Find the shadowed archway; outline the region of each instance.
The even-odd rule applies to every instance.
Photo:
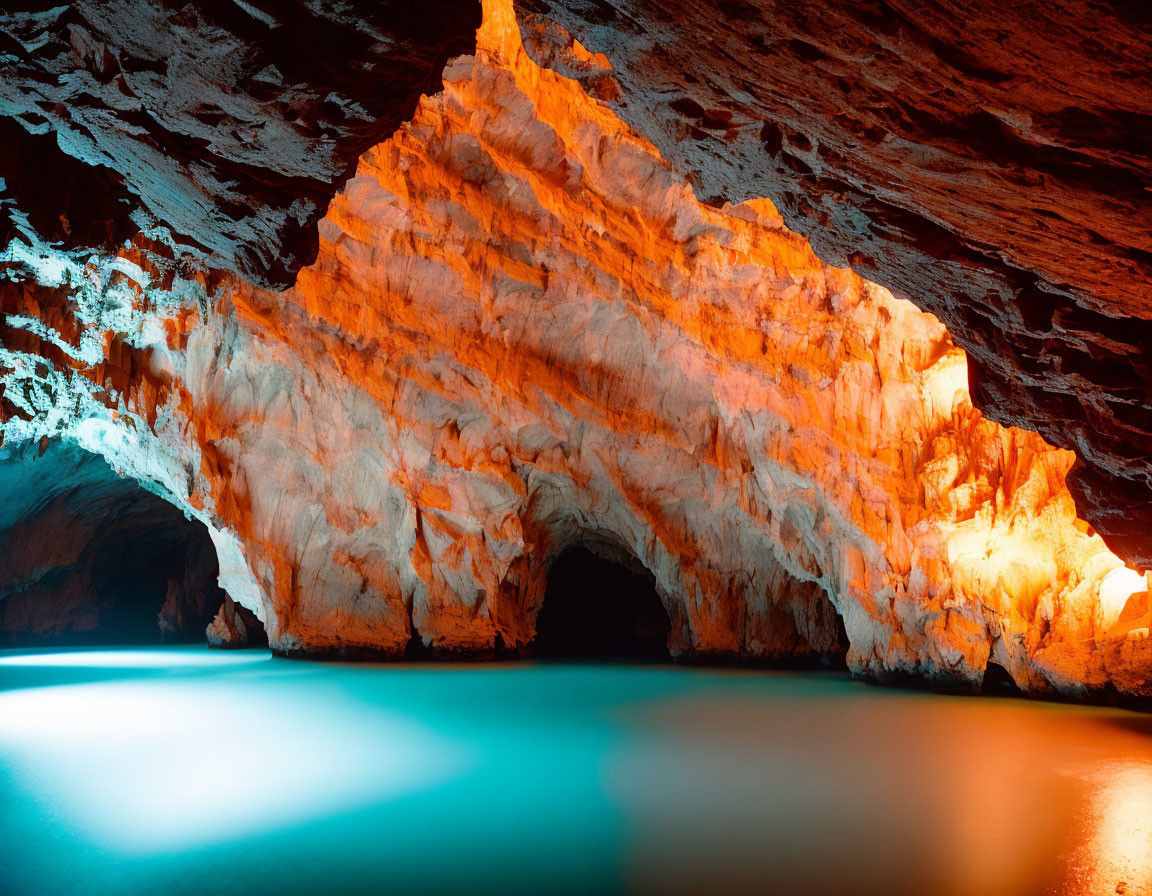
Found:
[[[537,658],[642,661],[668,660],[669,616],[656,590],[654,577],[632,557],[610,559],[585,547],[572,547],[560,554],[550,566],[546,593],[537,621],[537,634],[530,648]]]
[[[102,458],[69,443],[53,440],[40,447],[30,444],[4,448],[0,487],[6,504],[0,515],[0,646],[71,645],[204,642],[206,627],[220,607],[225,594],[218,586],[218,560],[206,526],[132,480],[119,477]]]

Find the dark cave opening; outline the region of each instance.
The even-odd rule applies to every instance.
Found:
[[[49,441],[42,454],[32,445],[6,449],[0,485],[7,499],[0,526],[0,646],[52,646],[204,642],[206,628],[221,607],[225,593],[218,587],[218,559],[207,528],[134,480],[120,478],[103,459],[68,443]]]
[[[1022,697],[1023,693],[1007,669],[1000,664],[990,660],[987,664],[979,692],[985,695],[1001,697]]]
[[[94,543],[91,570],[92,596],[100,611],[96,638],[112,638],[119,643],[201,642],[225,595],[217,584],[218,562],[206,528],[198,521],[190,521],[168,503],[147,493],[136,496],[139,503],[126,511],[124,519],[113,521],[111,532]]]
[[[653,576],[638,562],[610,560],[584,547],[574,547],[565,551],[551,563],[544,601],[537,619],[537,635],[530,647],[537,658],[548,659],[653,662],[669,659],[668,640],[671,625],[668,614],[657,592]]]

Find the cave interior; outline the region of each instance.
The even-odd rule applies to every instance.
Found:
[[[17,0],[0,10],[0,798],[0,889],[7,893],[391,892],[1152,894],[1152,15],[1122,0],[811,0],[427,0],[423,4],[246,0]]]

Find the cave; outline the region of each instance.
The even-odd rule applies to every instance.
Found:
[[[357,0],[12,0],[0,9],[0,887],[6,893],[539,893],[1152,894],[1152,16],[1123,0],[698,0],[428,0],[418,5]]]
[[[1023,696],[1022,691],[1005,668],[997,663],[990,660],[986,668],[981,688],[981,694],[1004,697],[1016,697]]]
[[[544,601],[536,620],[536,635],[530,646],[533,656],[544,659],[651,662],[670,659],[668,648],[670,621],[651,574],[636,561],[628,562],[610,559],[585,547],[574,547],[564,551],[550,564]]]
[[[0,577],[0,644],[48,647],[106,644],[203,643],[206,630],[225,597],[217,582],[219,571],[216,552],[205,526],[133,480],[118,476],[101,457],[57,439],[7,451],[0,475],[7,505],[0,521],[0,554],[6,561]]]

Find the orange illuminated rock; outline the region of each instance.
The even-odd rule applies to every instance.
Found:
[[[49,420],[209,524],[229,595],[261,616],[274,649],[288,653],[404,652],[412,637],[445,652],[481,653],[530,643],[550,564],[568,546],[589,545],[632,556],[650,570],[673,623],[669,645],[675,654],[786,660],[836,653],[842,616],[852,670],[875,680],[912,678],[976,688],[991,658],[1030,693],[1090,697],[1152,691],[1152,652],[1136,596],[1149,588],[1079,520],[1064,481],[1074,455],[983,419],[969,399],[965,358],[936,319],[850,272],[825,266],[764,200],[718,209],[702,206],[656,151],[574,82],[536,66],[523,51],[508,2],[490,0],[475,55],[448,64],[443,92],[422,101],[412,121],[366,155],[320,225],[320,257],[280,294],[231,280],[208,303],[204,284],[177,280],[153,297],[152,276],[137,268],[117,274],[140,286],[117,324],[131,339],[103,339],[93,360],[56,359],[85,373],[67,380],[76,412],[47,400],[5,423],[8,439],[35,439]],[[66,343],[109,324],[91,317]]]
[[[1140,566],[1152,567],[1152,397],[1148,389],[1152,320],[1152,25],[1146,4],[1089,0],[1001,3],[990,0],[696,0],[513,0],[529,51],[540,63],[579,80],[655,146],[709,204],[769,196],[791,229],[809,236],[822,260],[849,267],[937,315],[968,354],[974,403],[996,422],[1040,432],[1050,443],[1076,451],[1081,461],[1067,479],[1081,511],[1119,555]]]

